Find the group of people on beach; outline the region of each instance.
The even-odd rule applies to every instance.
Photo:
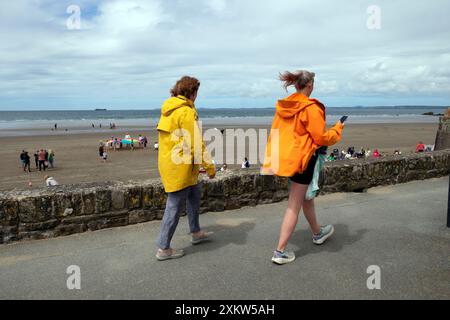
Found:
[[[375,158],[379,158],[383,156],[382,155],[381,152],[377,149],[376,148],[373,152],[369,149],[365,150],[367,149],[362,148],[357,152],[356,150],[355,152],[355,147],[351,146],[352,147],[348,147],[347,151],[345,150],[339,151],[339,149],[333,149],[333,151],[327,156],[326,161],[348,160],[349,159],[367,159],[371,157]]]
[[[54,164],[55,154],[53,150],[38,149],[34,154],[35,168],[40,171],[45,171],[49,168],[54,168]],[[19,157],[24,172],[31,172],[31,158],[28,152],[23,149]]]
[[[369,149],[361,148],[359,152],[356,152],[354,147],[348,147],[347,151],[343,150],[339,153],[339,149],[335,149],[327,156],[326,161],[332,161],[354,159],[362,159],[377,158],[384,157],[387,153],[381,153],[377,148],[373,152]],[[434,146],[432,145],[426,145],[422,142],[419,142],[415,149],[415,153],[429,152],[433,152]],[[402,150],[397,149],[392,153],[395,155],[402,155]]]
[[[121,150],[125,149],[125,147],[129,147],[132,151],[136,148],[143,149],[147,148],[148,140],[147,136],[143,136],[139,134],[137,139],[132,138],[132,137],[128,132],[123,138],[111,137],[109,141],[105,142],[100,140],[99,149],[99,156],[102,162],[107,162],[108,158],[107,149],[113,149],[114,151]],[[159,146],[158,142],[155,142],[154,148],[157,152]]]
[[[247,157],[246,156],[243,162],[242,161],[241,168],[244,169],[249,169],[250,167],[250,163]],[[227,171],[228,170],[228,166],[225,162],[220,168],[220,171],[223,172]],[[206,171],[202,168],[200,168],[200,172],[205,173]],[[214,160],[212,160],[213,165],[215,166],[216,164]]]
[[[132,138],[130,134],[127,133],[124,137],[124,138],[111,137],[109,141],[105,142],[102,141],[101,144],[102,144],[109,148],[114,150],[115,151],[125,149],[125,147],[129,147],[132,151],[136,148],[147,148],[148,143],[148,139],[147,137],[140,134],[139,135],[137,139]]]
[[[109,126],[110,129],[116,129],[117,127],[115,123],[110,123]],[[102,128],[102,123],[100,123],[99,122],[98,126],[101,130]],[[95,124],[93,123],[91,123],[91,127],[94,128],[95,128]]]
[[[434,149],[434,145],[425,145],[421,140],[416,146],[415,152],[418,153],[428,152],[432,152]]]

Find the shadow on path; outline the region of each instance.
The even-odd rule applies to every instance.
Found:
[[[217,250],[230,244],[241,245],[245,245],[247,242],[247,238],[248,234],[255,226],[255,222],[250,222],[249,219],[243,219],[240,223],[237,218],[233,224],[229,225],[224,223],[225,224],[217,224],[209,226],[204,230],[210,231],[215,233],[211,236],[211,240],[194,246],[190,244],[183,249],[186,254],[194,254],[198,252],[202,252],[213,251]]]
[[[297,245],[300,249],[295,252],[296,257],[303,257],[312,254],[323,252],[338,252],[342,250],[345,246],[351,245],[361,240],[364,236],[368,229],[361,229],[351,234],[347,225],[341,224],[335,224],[334,227],[334,234],[322,245],[317,245],[313,244],[312,239],[311,230],[299,230],[294,233],[291,239],[291,243]]]

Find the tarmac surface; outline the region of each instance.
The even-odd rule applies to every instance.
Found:
[[[309,299],[450,299],[450,230],[446,226],[448,187],[449,183],[448,177],[369,189],[367,193],[345,193],[322,196],[315,200],[319,223],[335,225],[335,233],[323,246],[315,246],[303,214],[289,246],[298,258],[291,264],[280,266],[271,263],[271,257],[277,242],[286,202],[201,215],[202,228],[215,232],[211,241],[195,246],[191,246],[186,217],[182,217],[172,244],[175,248],[183,248],[187,255],[181,259],[158,262],[155,257],[160,221],[45,240],[24,242],[0,246],[0,299],[198,299],[202,300]],[[73,265],[79,266],[81,290],[69,290],[66,283],[74,277],[67,273],[67,268]],[[366,283],[376,275],[367,273],[368,266],[380,267],[380,289],[369,290]]]

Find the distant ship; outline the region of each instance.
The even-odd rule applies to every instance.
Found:
[[[107,111],[106,107],[105,109],[96,108],[98,109],[95,109],[95,111]]]

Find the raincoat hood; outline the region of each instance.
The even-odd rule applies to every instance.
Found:
[[[180,95],[176,97],[172,97],[166,100],[163,105],[161,110],[161,114],[164,116],[169,116],[173,113],[172,112],[182,107],[189,107],[195,110],[195,107],[193,102],[189,99],[183,96]]]
[[[196,121],[198,118],[197,111],[193,102],[189,99],[183,96],[179,95],[179,96],[170,98],[165,101],[161,109],[161,117],[157,127],[159,131],[169,132],[173,132],[177,127],[177,122],[174,120],[178,119],[178,116],[175,116],[177,110],[183,108],[187,108],[192,109]],[[182,110],[179,111],[182,112]]]
[[[295,93],[284,99],[278,100],[276,107],[276,112],[280,117],[285,118],[289,118],[293,117],[301,111],[307,107],[311,105],[317,104],[323,108],[324,108],[322,104],[317,100],[309,98],[301,93]]]

